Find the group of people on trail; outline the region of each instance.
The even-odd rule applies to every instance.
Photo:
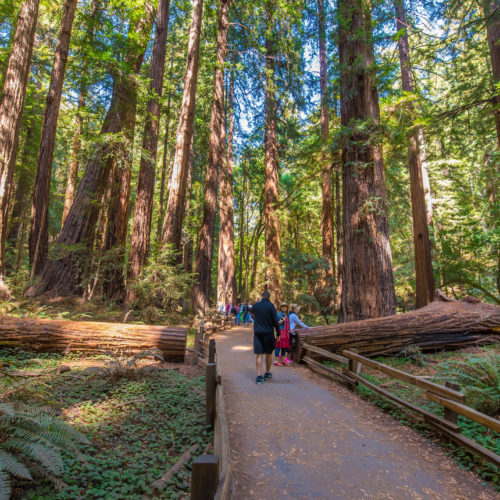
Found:
[[[219,302],[219,312],[227,316],[231,313],[234,317],[234,324],[237,325],[244,324],[242,325],[253,323],[253,319],[251,315],[252,306],[248,302],[242,303],[237,303],[233,304],[229,303],[225,305],[221,302]]]
[[[286,303],[281,304],[279,314],[270,300],[270,292],[265,290],[262,295],[262,299],[253,306],[252,311],[254,322],[254,352],[256,356],[256,365],[257,373],[256,384],[260,384],[271,381],[272,377],[271,369],[272,363],[273,351],[276,357],[275,366],[287,366],[292,364],[292,360],[288,358],[291,346],[295,340],[295,331],[297,327],[308,328],[300,319],[298,314],[301,309],[295,304],[290,304],[290,312]],[[262,375],[264,358],[265,358],[265,371]]]

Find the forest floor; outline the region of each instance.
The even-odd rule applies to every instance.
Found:
[[[217,348],[222,371],[230,431],[231,446],[236,479],[235,498],[272,500],[288,496],[292,498],[339,499],[491,499],[499,497],[493,489],[483,484],[477,474],[460,468],[444,451],[437,441],[426,438],[341,386],[315,374],[303,366],[273,367],[273,381],[264,385],[255,385],[255,358],[252,351],[252,328],[241,327],[217,336]]]
[[[137,367],[128,371],[124,376],[117,377],[112,359],[106,356],[82,357],[76,354],[67,355],[26,352],[9,348],[0,350],[0,364],[31,375],[30,394],[47,394],[54,411],[88,438],[91,444],[81,448],[83,457],[65,453],[64,470],[59,487],[41,478],[31,481],[15,480],[13,499],[59,500],[119,498],[134,499],[154,498],[177,499],[188,497],[191,473],[189,467],[182,468],[172,481],[168,481],[162,490],[153,490],[153,484],[165,474],[190,447],[198,445],[197,455],[201,453],[212,440],[212,433],[207,430],[205,423],[205,380],[202,370],[185,364],[153,362],[149,360],[139,361]],[[62,364],[71,370],[63,373],[58,372]]]

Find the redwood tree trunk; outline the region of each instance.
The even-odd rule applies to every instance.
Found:
[[[64,204],[61,227],[64,225],[67,215],[75,197],[78,178],[79,162],[79,157],[81,149],[81,138],[83,127],[83,111],[85,107],[85,97],[86,91],[84,82],[82,82],[80,90],[75,130],[73,138],[73,142],[70,166],[68,174],[67,186],[65,194]]]
[[[193,134],[196,94],[199,60],[199,52],[203,11],[203,0],[193,0],[192,15],[188,45],[186,71],[184,79],[184,86],[183,97],[176,138],[176,150],[172,173],[172,179],[169,185],[167,207],[163,230],[163,243],[171,245],[180,254],[182,249],[181,244],[182,225],[184,220],[187,177],[189,164],[191,138]]]
[[[500,80],[500,8],[498,0],[483,0],[483,5],[484,17],[486,18],[487,36],[493,75],[494,84],[496,85]],[[500,149],[500,96],[497,92],[493,98],[494,108],[494,113],[498,145]]]
[[[81,76],[81,80],[75,131],[74,133],[70,167],[69,169],[67,185],[65,196],[61,227],[63,226],[70,208],[74,200],[77,188],[79,165],[79,157],[81,149],[81,137],[83,130],[83,113],[86,103],[87,71],[88,67],[86,59],[84,59]],[[87,29],[87,40],[89,44],[93,44],[94,36],[95,22],[100,6],[100,0],[94,0],[92,4],[92,9],[90,15],[90,23]]]
[[[325,272],[320,297],[320,304],[323,310],[331,309],[335,302],[335,255],[333,202],[331,172],[332,163],[331,155],[328,151],[329,143],[329,115],[328,92],[328,73],[327,68],[325,15],[324,0],[318,0],[318,6],[320,66],[321,110],[322,168],[322,217],[321,222],[322,244],[322,257],[328,264],[328,268]]]
[[[279,197],[278,191],[279,183],[278,160],[277,119],[276,85],[275,80],[275,59],[276,53],[274,39],[274,24],[275,20],[272,12],[268,10],[266,14],[267,29],[265,47],[265,69],[266,73],[265,84],[265,251],[267,263],[266,276],[266,285],[273,294],[273,300],[279,302],[281,295],[280,237],[280,229],[278,213]]]
[[[210,126],[209,151],[205,183],[205,197],[203,209],[203,217],[196,257],[196,272],[198,281],[193,291],[193,305],[195,312],[205,312],[210,304],[210,300],[214,238],[217,207],[217,194],[219,171],[220,166],[225,164],[225,140],[224,85],[224,66],[226,58],[227,48],[228,19],[230,0],[221,0],[219,7],[216,65],[214,77],[212,110]]]
[[[343,172],[343,215],[344,241],[343,284],[340,320],[344,322],[395,314],[396,308],[388,218],[387,214],[386,191],[382,152],[377,136],[379,121],[379,110],[378,95],[375,78],[375,63],[373,51],[371,13],[365,0],[338,0],[340,21],[339,36],[341,113],[341,123],[346,130],[342,152]]]
[[[228,105],[228,124],[227,161],[222,163],[220,186],[220,220],[219,243],[218,270],[218,283],[217,300],[223,304],[234,303],[236,299],[236,282],[234,252],[234,225],[233,202],[233,144],[234,122],[233,104],[234,102],[234,58],[233,60],[230,82]]]
[[[63,10],[60,33],[55,52],[49,91],[47,96],[37,166],[31,211],[31,224],[29,238],[29,255],[32,278],[40,272],[46,260],[48,251],[48,215],[52,167],[57,129],[57,123],[60,105],[72,30],[78,0],[65,0]]]
[[[413,234],[416,284],[416,308],[424,307],[433,300],[435,286],[432,266],[431,247],[429,234],[427,212],[422,172],[421,157],[419,149],[419,129],[413,126],[414,105],[410,101],[406,107],[406,111],[410,132],[408,136],[408,158],[410,177],[410,190],[412,206]],[[395,0],[396,27],[399,35],[398,42],[403,91],[410,93],[414,92],[413,75],[410,60],[405,7],[404,0]]]
[[[54,260],[48,260],[40,273],[38,282],[28,289],[27,295],[33,297],[49,291],[63,295],[82,292],[82,274],[88,270],[90,261],[89,257],[93,244],[96,223],[99,215],[100,201],[107,187],[114,151],[111,141],[98,141],[94,154],[87,164],[85,172],[79,185],[75,200],[71,207],[64,225],[56,241],[59,256]],[[130,111],[131,92],[136,86],[136,77],[142,65],[149,32],[153,18],[153,9],[147,9],[147,15],[132,29],[142,37],[140,46],[130,43],[125,59],[131,70],[131,74],[126,73],[115,77],[112,100],[101,129],[101,137],[106,134],[112,135],[120,133]]]
[[[30,66],[39,7],[39,0],[27,0],[21,5],[11,53],[9,57],[0,103],[0,287],[3,287],[3,275],[5,271],[4,257],[5,253],[5,241],[7,236],[9,197],[13,176],[18,143],[22,112]]]
[[[147,103],[147,109],[143,140],[143,151],[140,168],[130,248],[128,281],[131,282],[135,280],[146,261],[149,251],[152,219],[156,164],[156,159],[158,142],[160,106],[159,100],[162,94],[166,53],[166,44],[168,28],[170,0],[160,0],[159,3],[154,44],[150,72],[150,92],[152,96]],[[132,301],[133,297],[129,294],[128,299]]]
[[[171,111],[171,105],[172,93],[169,91],[166,113],[166,119],[164,143],[164,148],[163,152],[161,176],[159,207],[157,225],[157,241],[161,241],[162,233],[162,226],[164,218],[165,192],[165,182],[167,178],[167,166],[170,135]],[[174,48],[172,51],[170,66],[170,81],[172,80],[173,70]],[[175,148],[171,147],[170,150],[170,158],[169,165],[172,161],[172,154]]]
[[[337,313],[340,309],[340,299],[342,294],[343,282],[343,238],[342,215],[342,201],[340,189],[342,170],[341,164],[337,161],[335,172],[335,196],[336,218],[336,234],[337,240],[336,244],[337,264],[337,300],[336,307]]]

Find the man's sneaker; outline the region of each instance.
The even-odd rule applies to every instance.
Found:
[[[264,377],[263,377],[265,382],[267,382],[271,381],[272,377],[272,376],[271,372],[267,372],[269,373],[265,373]]]
[[[262,376],[257,376],[256,380],[256,384],[262,384],[266,382],[266,379]]]

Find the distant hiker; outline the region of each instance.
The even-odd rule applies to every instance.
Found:
[[[236,304],[232,306],[231,312],[234,316],[234,323],[235,325],[239,325],[240,323],[240,316],[239,318],[240,311],[240,307]]]
[[[250,308],[248,302],[244,303],[242,307],[243,313],[243,324],[248,324],[252,321],[253,322],[250,315]]]
[[[229,302],[226,306],[225,310],[226,314],[226,316],[229,316],[232,306]]]
[[[290,351],[290,326],[287,311],[289,306],[285,303],[280,304],[280,311],[278,314],[278,320],[280,328],[280,337],[276,344],[275,357],[275,361],[274,365],[279,366],[288,365],[292,365],[292,360],[287,357],[287,356]]]
[[[299,314],[301,308],[296,304],[291,304],[290,307],[289,319],[290,327],[290,334],[291,342],[290,344],[292,348],[295,347],[297,341],[296,332],[297,327],[308,328],[308,326],[303,323],[300,319],[298,314]]]
[[[256,384],[261,384],[272,379],[271,369],[273,352],[276,346],[275,332],[279,340],[280,333],[280,327],[275,306],[270,301],[270,292],[266,290],[262,293],[262,299],[253,306],[252,311],[254,318],[254,352],[256,355],[256,365],[257,373]],[[266,370],[264,376],[262,376],[262,365],[265,355]]]

